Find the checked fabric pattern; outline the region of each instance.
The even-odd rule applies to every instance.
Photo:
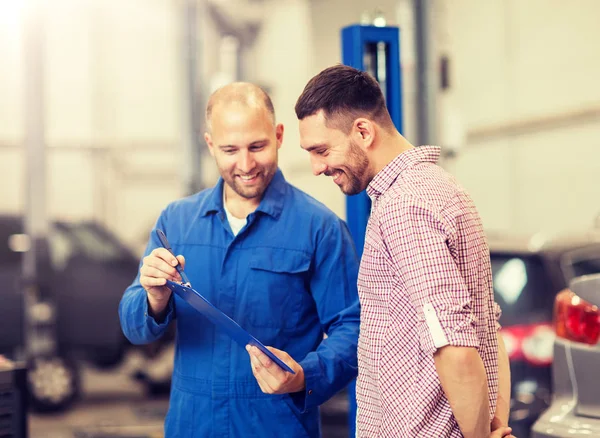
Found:
[[[366,189],[372,204],[358,280],[358,286],[361,305],[361,322],[358,352],[359,374],[357,382],[357,436],[361,438],[382,437],[462,437],[437,375],[433,355],[436,350],[447,345],[472,347],[477,348],[487,373],[490,404],[490,421],[495,410],[498,383],[497,338],[499,308],[494,301],[489,251],[479,216],[471,199],[449,174],[435,164],[440,156],[439,147],[423,146],[402,153],[377,174]]]

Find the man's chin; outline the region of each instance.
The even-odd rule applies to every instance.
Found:
[[[351,195],[354,193],[352,193],[342,185],[338,185],[338,187],[343,194],[346,195]]]
[[[354,186],[352,187],[346,188],[342,186],[339,186],[340,189],[345,195],[350,196],[356,195],[362,192],[363,190],[359,188]]]
[[[263,195],[265,190],[262,188],[256,188],[252,189],[244,188],[237,187],[236,192],[242,197],[246,199],[252,199],[259,198]]]

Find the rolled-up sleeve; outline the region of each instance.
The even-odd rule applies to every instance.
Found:
[[[496,331],[498,331],[502,328],[500,322],[499,322],[502,315],[502,311],[500,306],[494,300],[493,305]]]
[[[476,323],[472,298],[449,245],[452,235],[452,230],[441,215],[428,205],[412,198],[399,197],[394,199],[385,206],[379,224],[394,273],[405,286],[403,293],[407,294],[417,314],[419,339],[422,350],[427,354],[432,354],[438,349],[447,345],[479,348],[479,342],[476,331]],[[403,313],[391,311],[391,324],[402,324]]]

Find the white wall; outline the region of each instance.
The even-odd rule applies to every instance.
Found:
[[[574,231],[589,227],[600,210],[600,152],[600,88],[596,85],[600,72],[600,59],[597,44],[600,34],[595,17],[600,16],[600,3],[593,0],[573,2],[534,0],[524,2],[513,0],[496,0],[484,2],[473,0],[440,0],[438,13],[447,32],[453,70],[452,108],[459,114],[465,128],[466,144],[460,155],[450,166],[474,197],[487,227],[525,233]]]
[[[21,8],[6,2],[1,4],[3,9],[0,13],[0,173],[2,177],[2,184],[0,184],[0,208],[5,211],[15,212],[24,208],[21,194],[24,171],[23,157],[19,150],[5,147],[6,145],[15,144],[22,139],[23,113],[23,84],[22,80],[23,72],[22,41],[20,24]]]
[[[276,111],[278,121],[285,125],[284,142],[279,154],[279,164],[288,181],[326,204],[341,216],[345,216],[343,199],[336,186],[329,181],[323,185],[325,177],[316,177],[311,174],[308,154],[300,148],[298,122],[294,110],[295,103],[309,79],[314,75],[315,54],[314,47],[318,40],[313,36],[311,22],[311,7],[315,4],[307,0],[266,0],[264,7],[265,12],[264,20],[253,50],[253,55],[248,58],[249,68],[254,76],[247,79],[266,85],[269,89]]]
[[[525,232],[586,227],[600,209],[598,144],[600,95],[595,79],[600,76],[600,60],[596,43],[600,37],[594,18],[600,15],[600,3],[594,0],[579,0],[576,4],[557,0],[486,0],[436,0],[434,35],[437,46],[451,57],[452,87],[440,100],[441,142],[465,142],[457,159],[444,163],[472,193],[487,227]],[[49,167],[47,193],[49,216],[74,219],[95,217],[117,231],[128,243],[137,246],[163,206],[184,193],[180,171],[184,157],[185,114],[181,3],[173,0],[55,0],[47,11],[45,93]],[[311,176],[308,157],[300,148],[294,105],[306,82],[318,71],[341,60],[340,28],[359,22],[363,12],[379,6],[390,25],[401,25],[401,36],[405,135],[412,141],[415,119],[414,25],[410,11],[413,0],[386,0],[372,6],[360,1],[326,0],[265,0],[262,24],[250,51],[244,61],[248,79],[270,88],[279,119],[287,128],[279,161],[289,181],[318,198],[344,218],[344,197],[327,178]],[[8,14],[4,0],[0,16],[0,168],[4,182],[0,187],[0,211],[22,211],[24,207],[23,102],[23,77],[22,40],[15,5]],[[216,34],[215,22],[198,30],[206,53],[218,46],[208,40]],[[199,75],[205,76],[215,69],[208,63],[199,64]],[[209,84],[199,83],[201,91],[209,90]],[[208,160],[202,166],[213,169]]]
[[[438,97],[438,137],[443,146],[464,145],[457,159],[443,162],[470,191],[481,213],[486,227],[520,233],[572,231],[588,227],[600,210],[600,159],[598,150],[600,123],[600,90],[595,81],[600,75],[600,58],[596,42],[600,39],[600,29],[595,24],[595,17],[600,16],[600,3],[594,0],[574,2],[535,0],[525,2],[514,0],[436,0],[433,17],[435,24],[430,30],[438,53],[450,55],[452,88]],[[414,22],[410,12],[412,0],[384,1],[372,6],[359,2],[330,0],[311,3],[316,71],[340,61],[340,28],[358,22],[362,11],[377,6],[382,10],[389,24],[400,26],[403,85],[404,133],[410,141],[415,141],[416,76],[414,54]],[[331,203],[344,201],[331,194]]]
[[[183,193],[177,170],[183,160],[181,156],[183,113],[181,43],[178,3],[167,0],[57,0],[45,12],[44,71],[48,178],[46,203],[49,217],[74,220],[95,218],[117,232],[127,243],[137,247],[147,231],[164,205]],[[23,211],[25,204],[22,89],[23,81],[22,37],[18,21],[12,20],[13,27],[0,26],[0,57],[2,61],[0,77],[0,169],[5,177],[0,200],[0,211]]]

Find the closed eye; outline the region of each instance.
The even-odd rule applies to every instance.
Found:
[[[316,144],[305,148],[306,152],[307,151],[311,154],[315,154],[321,156],[325,156],[328,154],[329,148],[326,144]]]

